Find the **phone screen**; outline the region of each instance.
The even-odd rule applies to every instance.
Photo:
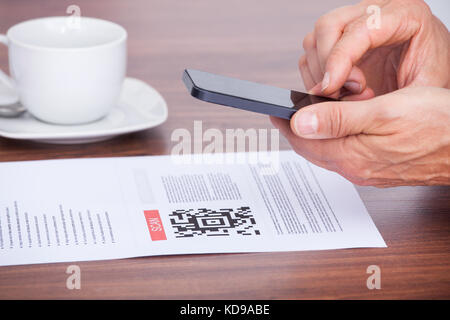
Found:
[[[299,109],[305,106],[316,103],[335,100],[329,98],[321,97],[300,92],[257,83],[233,78],[196,70],[188,70],[189,75],[196,86],[208,91],[245,99],[288,108]]]

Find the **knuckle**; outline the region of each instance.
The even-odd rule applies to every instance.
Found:
[[[371,169],[367,167],[366,163],[360,160],[353,157],[347,157],[347,159],[343,159],[342,161],[338,163],[339,173],[347,179],[353,183],[358,185],[363,186],[371,185],[371,180],[373,177],[373,173]]]
[[[314,34],[311,32],[307,34],[303,40],[303,42],[302,44],[305,51],[307,51],[313,49],[315,46],[315,41]]]
[[[428,13],[432,14],[431,10],[428,4],[423,0],[397,0],[397,5],[401,7],[405,7],[413,5],[417,7],[418,9],[424,13],[428,14]]]
[[[373,185],[373,184],[377,177],[377,174],[373,166],[373,161],[369,160],[365,151],[360,149],[357,144],[356,138],[348,137],[342,141],[340,149],[335,152],[343,156],[335,162],[338,173],[356,185],[365,186]]]
[[[415,0],[416,3],[421,13],[429,17],[433,16],[433,14],[430,7],[429,6],[425,1],[421,0]]]
[[[369,181],[361,178],[357,176],[348,174],[346,173],[341,173],[341,175],[352,183],[357,185],[360,186],[365,186],[369,185]]]
[[[358,178],[358,177],[351,173],[350,172],[348,169],[340,169],[338,172],[339,174],[349,181],[354,184],[360,185],[362,182],[362,180]]]
[[[373,173],[371,169],[364,166],[365,167],[360,168],[357,173],[358,173],[358,177],[366,181],[372,178],[373,177]]]
[[[327,113],[326,111],[327,116],[325,120],[325,126],[328,128],[325,128],[329,134],[333,137],[339,137],[344,135],[345,131],[343,121],[343,113],[341,107],[334,105],[330,104],[326,107],[328,108]]]
[[[353,182],[351,182],[359,186],[370,186],[372,185],[370,181],[368,180],[356,180]]]
[[[298,64],[300,68],[306,65],[306,55],[302,55],[299,59]]]
[[[332,65],[343,64],[346,66],[352,66],[352,58],[346,47],[340,42],[338,42],[334,47],[329,55],[327,60],[327,64]]]
[[[343,31],[344,35],[347,34],[353,34],[361,32],[366,30],[366,19],[365,17],[361,17],[349,23],[344,27]]]
[[[298,64],[298,68],[303,78],[304,73],[307,71],[305,71],[307,64],[306,57],[307,56],[303,55],[299,58]]]
[[[318,30],[316,31],[321,32],[333,27],[334,22],[333,24],[334,18],[333,20],[330,13],[319,17],[315,23],[315,30]]]

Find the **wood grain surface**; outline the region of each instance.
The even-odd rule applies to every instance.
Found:
[[[74,298],[121,299],[322,299],[450,298],[450,189],[445,187],[406,187],[387,189],[357,187],[362,199],[389,247],[373,249],[356,249],[279,253],[222,254],[170,256],[78,263],[82,272],[82,290],[66,290],[66,269],[69,263],[5,267],[0,267],[0,299],[70,299]],[[64,15],[68,4],[80,5],[82,15],[108,19],[123,25],[128,31],[128,75],[144,80],[161,92],[169,105],[169,120],[161,126],[144,132],[123,136],[109,141],[87,145],[57,146],[4,139],[0,139],[0,161],[169,154],[172,147],[171,134],[175,128],[193,129],[193,120],[202,120],[205,128],[271,128],[270,120],[264,116],[199,102],[188,95],[181,81],[183,68],[195,68],[277,86],[301,90],[303,86],[297,68],[297,62],[302,50],[302,39],[312,28],[316,19],[325,12],[350,2],[343,0],[328,1],[286,0],[196,0],[122,1],[0,0],[0,34],[16,23],[35,17]],[[381,269],[381,290],[368,290],[366,286],[366,267],[377,264]],[[0,46],[0,68],[7,70],[7,50]],[[284,150],[290,146],[283,140],[279,143]]]

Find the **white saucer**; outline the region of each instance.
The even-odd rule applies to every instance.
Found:
[[[126,78],[124,82],[118,105],[106,116],[98,121],[87,124],[79,125],[59,125],[49,124],[38,120],[27,113],[17,118],[0,118],[0,136],[13,139],[30,140],[55,144],[77,144],[95,142],[109,139],[122,134],[145,130],[159,125],[167,119],[168,112],[166,103],[162,96],[153,88],[142,81],[132,78]]]

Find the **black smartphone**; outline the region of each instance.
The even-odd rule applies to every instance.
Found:
[[[331,101],[337,101],[335,99],[312,95],[292,90],[284,89],[257,83],[228,77],[191,69],[185,69],[183,75],[183,80],[187,88],[192,96],[204,101],[264,114],[286,119],[290,119],[297,110],[303,107],[320,102]]]

